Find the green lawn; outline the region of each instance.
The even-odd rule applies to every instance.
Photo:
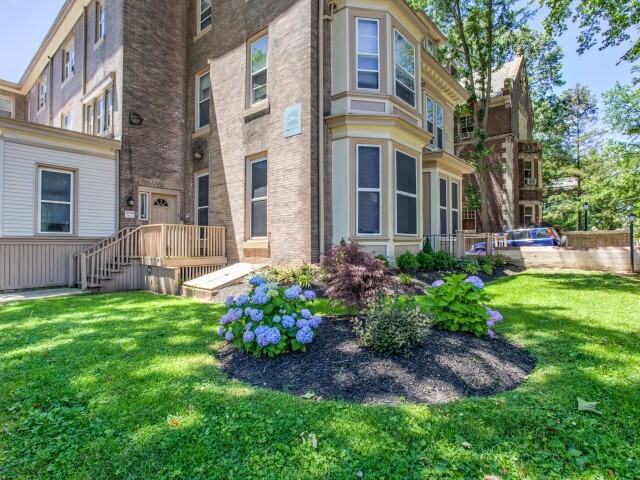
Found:
[[[500,280],[487,288],[495,297],[492,306],[503,312],[506,320],[496,331],[526,345],[539,363],[529,380],[517,390],[489,398],[470,399],[436,407],[413,405],[386,407],[307,400],[230,381],[215,367],[216,321],[222,308],[189,300],[138,293],[56,299],[0,306],[0,478],[49,478],[118,479],[123,478],[355,479],[360,470],[365,479],[483,478],[488,475],[510,478],[610,479],[640,477],[640,280],[607,275],[529,273]],[[599,402],[602,415],[578,411],[576,397]],[[317,434],[317,448],[300,440],[303,432]]]

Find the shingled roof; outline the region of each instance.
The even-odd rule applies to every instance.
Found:
[[[519,49],[513,61],[504,64],[492,72],[491,93],[491,98],[495,98],[503,95],[503,90],[505,86],[505,81],[509,79],[515,80],[521,67],[524,57],[521,51]]]

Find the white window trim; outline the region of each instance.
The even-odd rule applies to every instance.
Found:
[[[394,58],[393,80],[394,78],[394,96],[407,105],[411,106],[412,108],[416,108],[416,77],[415,73],[416,67],[416,62],[415,47],[401,32],[394,28],[393,44]],[[403,39],[413,47],[414,55],[413,54],[414,73],[413,75],[406,71],[402,66],[397,63],[395,43],[396,33]],[[413,89],[403,83],[404,86],[412,91],[414,95],[414,103],[410,104],[398,96],[397,91],[397,87],[396,66],[400,67],[406,74],[413,78]]]
[[[202,0],[198,0],[197,19],[197,33],[201,33],[212,25],[212,17],[213,3],[210,8],[210,12],[208,16],[203,18]],[[206,27],[202,28],[203,21],[207,19],[211,19],[211,23]]]
[[[444,107],[440,103],[436,102],[435,107],[435,133],[434,138],[435,148],[440,151],[440,150],[444,150],[445,142],[444,125],[445,121],[444,117],[445,113]],[[438,125],[438,110],[442,111],[442,125]],[[439,129],[442,133],[442,143],[440,146],[438,143],[438,135]]]
[[[355,175],[356,187],[355,218],[356,222],[355,227],[355,236],[382,236],[382,155],[382,148],[380,145],[358,144],[356,146],[356,171]],[[378,233],[359,233],[359,192],[377,192],[379,195]],[[368,147],[377,148],[379,152],[378,160],[379,174],[379,186],[377,189],[373,188],[359,188],[359,151],[360,147]]]
[[[527,178],[535,178],[534,175],[534,168],[533,161],[529,160],[525,160],[523,164],[523,177],[526,181]],[[529,177],[525,176],[527,171],[531,172]],[[527,163],[531,164],[530,165],[530,168],[526,168]]]
[[[113,122],[113,89],[106,89],[104,94],[105,102],[104,111],[105,109],[105,132],[109,132],[112,128]]]
[[[269,59],[269,36],[268,32],[263,35],[251,43],[249,49],[249,63],[250,61],[249,70],[250,76],[249,81],[250,95],[250,106],[258,104],[262,102],[266,102],[269,98],[269,77],[268,73]],[[252,56],[253,46],[260,41],[266,37],[267,39],[267,59],[265,67],[253,73],[253,69]],[[254,98],[254,93],[257,88],[262,88],[262,86],[255,88],[253,82],[254,77],[265,71],[267,72],[267,80],[265,85],[266,89],[266,98],[256,101]]]
[[[210,206],[209,192],[207,192],[207,206],[199,206],[198,201],[199,203],[199,195],[200,191],[199,184],[199,179],[204,176],[209,177],[209,182],[211,179],[209,176],[209,172],[195,173],[195,193],[194,197],[195,215],[195,224],[199,226],[199,211],[206,208],[208,210]]]
[[[380,91],[381,85],[380,62],[380,23],[379,19],[363,17],[356,17],[356,57],[355,61],[356,71],[356,89],[370,91]],[[360,20],[373,21],[376,23],[377,34],[378,50],[378,54],[363,53],[361,54],[359,50],[359,34]],[[378,88],[359,87],[358,82],[358,75],[360,71],[370,73],[376,73],[378,77]],[[366,70],[358,68],[358,60],[360,55],[370,56],[371,57],[375,56],[378,61],[378,70]]]
[[[196,75],[196,123],[195,127],[196,131],[204,129],[210,126],[210,121],[205,125],[200,126],[200,105],[208,100],[211,101],[211,93],[208,99],[202,100],[200,98],[200,84],[203,77],[209,75],[210,86],[211,84],[211,80],[210,71],[207,71],[201,74]]]
[[[259,158],[249,161],[249,174],[250,176],[248,185],[249,189],[249,239],[267,239],[269,235],[262,237],[253,236],[253,211],[252,206],[254,202],[261,201],[267,201],[267,210],[266,208],[267,216],[267,233],[268,231],[268,222],[269,214],[268,216],[269,209],[268,192],[269,188],[268,175],[268,157],[263,157]],[[253,177],[253,165],[263,161],[267,161],[267,195],[263,197],[259,197],[253,198],[253,189],[252,185]]]
[[[460,182],[456,180],[452,180],[449,182],[450,208],[450,222],[451,234],[455,235],[459,229],[462,229],[461,224],[460,207],[461,199]],[[454,208],[454,191],[453,187],[454,183],[457,187],[457,197],[456,202],[458,206],[457,208]],[[454,226],[453,217],[454,212],[456,212],[458,216],[458,224]]]
[[[65,47],[62,51],[62,55],[63,63],[62,67],[63,77],[62,81],[63,84],[73,76],[75,72],[75,50],[74,39],[72,39]],[[67,60],[67,56],[69,57]]]
[[[449,235],[450,228],[451,224],[450,211],[450,201],[451,189],[449,184],[449,180],[445,177],[439,175],[438,180],[438,235]],[[445,181],[447,191],[445,196],[447,204],[444,206],[441,205],[441,180]],[[445,216],[447,224],[446,227],[446,232],[442,234],[441,224],[441,220],[442,210],[444,210],[446,214]]]
[[[525,225],[532,224],[536,223],[535,222],[535,213],[536,215],[535,209],[535,205],[524,205],[523,216],[523,221]],[[528,223],[526,218],[530,215],[527,215],[527,209],[531,209],[531,216],[530,214],[531,219]]]
[[[91,135],[95,135],[95,102],[91,102],[85,105],[85,133]]]
[[[105,38],[106,30],[106,13],[104,4],[104,0],[97,0],[95,14],[96,12],[95,33],[95,42],[96,44]]]
[[[70,236],[74,236],[75,226],[75,172],[73,171],[48,167],[38,167],[38,185],[37,224],[37,233],[43,235]],[[70,185],[70,201],[66,202],[60,201],[42,200],[42,173],[44,171],[67,174],[71,176]],[[42,202],[53,204],[61,204],[70,206],[70,232],[42,232]]]
[[[139,192],[139,203],[138,201],[139,209],[139,219],[142,221],[149,221],[149,210],[150,192]],[[143,199],[144,198],[147,200],[143,201]]]
[[[394,149],[394,190],[395,194],[394,217],[394,227],[395,235],[397,236],[416,237],[419,233],[419,220],[420,210],[418,202],[419,185],[418,184],[418,158],[398,149]],[[407,197],[415,198],[416,202],[416,233],[398,233],[398,202],[397,200],[399,195],[403,195]],[[401,153],[413,159],[414,159],[414,168],[416,187],[416,194],[411,194],[411,193],[398,190],[398,186],[397,179],[398,181],[397,153]]]
[[[47,84],[46,78],[38,83],[37,85],[38,99],[38,112],[42,111],[46,107],[47,103]]]
[[[435,145],[435,131],[436,127],[435,122],[436,102],[431,96],[425,95],[424,109],[425,113],[425,130],[433,136],[433,138],[426,148],[433,150]],[[428,123],[429,118],[428,117],[428,103],[430,102],[432,103],[433,115],[431,119],[432,127],[430,131]]]
[[[8,101],[10,104],[10,109],[11,107],[10,114],[10,118],[15,118],[15,99],[8,97],[0,95],[0,99]]]
[[[102,134],[106,131],[105,126],[105,93],[99,96],[97,100],[95,105],[96,125],[96,131],[98,135]]]
[[[73,110],[70,107],[61,114],[61,128],[68,130],[73,130]],[[65,118],[69,118],[69,126],[65,128]]]

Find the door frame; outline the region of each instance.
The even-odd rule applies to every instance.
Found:
[[[168,195],[175,196],[176,200],[176,217],[179,224],[183,224],[184,222],[182,217],[181,212],[182,191],[178,190],[166,189],[154,187],[149,187],[140,185],[138,188],[138,199],[140,192],[145,192],[149,193],[149,220],[151,217],[151,212],[152,204],[151,199],[153,194],[160,195]],[[150,219],[148,224],[151,224]]]

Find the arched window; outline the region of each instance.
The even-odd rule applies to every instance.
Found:
[[[166,207],[170,207],[169,206],[168,202],[164,199],[163,198],[159,198],[154,202],[154,206]]]

